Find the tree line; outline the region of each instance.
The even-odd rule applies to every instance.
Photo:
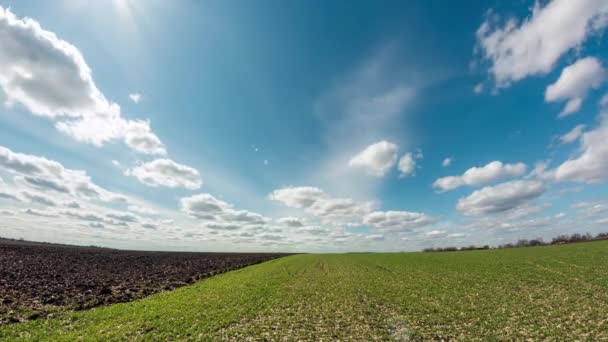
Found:
[[[550,241],[545,242],[542,238],[530,239],[521,239],[514,243],[508,243],[495,246],[486,245],[480,246],[472,245],[464,247],[431,247],[423,249],[424,252],[442,252],[459,251],[482,250],[492,249],[515,248],[530,247],[552,245],[556,245],[572,243],[593,241],[600,240],[608,240],[608,233],[599,233],[594,236],[589,233],[584,234],[576,233],[570,234],[572,235],[564,234],[555,237]]]

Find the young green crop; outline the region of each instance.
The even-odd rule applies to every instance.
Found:
[[[594,242],[568,245],[530,248],[442,253],[296,255],[230,272],[190,286],[152,296],[142,300],[3,327],[0,331],[0,340],[160,340],[358,340],[363,341],[386,340],[425,340],[441,338],[461,340],[608,340],[608,242]]]

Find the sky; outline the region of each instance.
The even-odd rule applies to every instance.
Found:
[[[608,232],[608,4],[605,0],[499,1],[471,1],[455,8],[450,1],[214,1],[112,0],[91,2],[75,0],[46,1],[0,0],[0,237],[145,250],[331,252],[370,251],[413,251],[428,247],[495,245],[531,238],[549,239],[560,234]]]

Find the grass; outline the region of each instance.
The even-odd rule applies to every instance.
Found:
[[[162,293],[134,302],[103,307],[84,312],[60,314],[56,317],[6,326],[0,329],[0,340],[146,340],[170,341],[177,340],[317,340],[431,340],[435,339],[472,340],[608,340],[608,241],[566,245],[516,249],[442,253],[295,255],[234,271],[174,291]]]

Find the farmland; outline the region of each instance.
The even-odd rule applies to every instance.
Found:
[[[201,253],[141,252],[89,247],[81,247],[16,241],[0,239],[0,325],[42,317],[66,310],[81,310],[103,305],[134,300],[162,291],[171,290],[214,275],[281,256],[276,254]]]
[[[76,340],[80,338],[104,340],[349,340],[521,340],[528,339],[605,340],[608,336],[608,241],[554,246],[461,252],[428,253],[302,255],[293,255],[226,273],[172,291],[159,293],[136,301],[100,307],[81,312],[60,314],[55,317],[8,325],[0,328],[0,339],[49,340]]]

